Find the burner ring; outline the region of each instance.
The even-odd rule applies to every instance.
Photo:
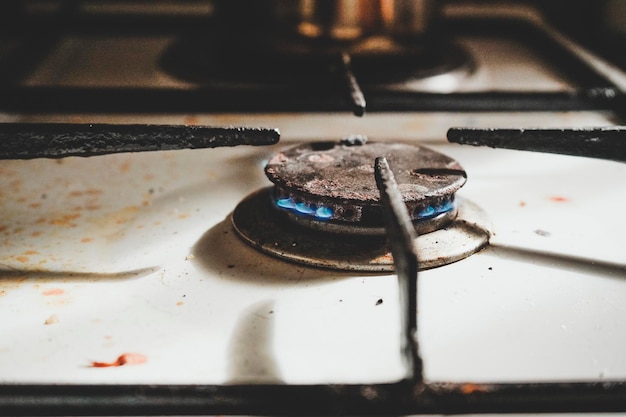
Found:
[[[349,235],[338,238],[336,234],[315,231],[284,220],[284,216],[273,207],[273,190],[271,186],[252,193],[240,202],[231,215],[231,220],[236,233],[248,244],[269,255],[291,262],[317,267],[348,271],[382,272],[386,273],[394,270],[393,260],[387,239],[383,236],[369,236]],[[490,233],[486,214],[475,204],[465,199],[457,199],[458,215],[447,227],[419,236],[416,240],[420,270],[443,266],[463,259],[479,251],[489,244]]]

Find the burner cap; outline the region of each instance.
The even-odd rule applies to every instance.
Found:
[[[377,156],[385,156],[393,170],[405,203],[419,233],[424,233],[443,227],[455,218],[454,194],[466,181],[466,173],[456,160],[424,147],[406,144],[368,142],[362,138],[351,137],[339,142],[321,142],[304,144],[291,148],[276,155],[269,161],[265,169],[266,175],[275,184],[274,193],[275,206],[287,213],[290,219],[306,226],[325,231],[352,234],[384,234],[379,192],[375,183],[373,162]]]

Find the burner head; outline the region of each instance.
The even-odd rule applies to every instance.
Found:
[[[426,233],[444,226],[453,220],[456,214],[453,194],[466,183],[466,173],[456,160],[424,147],[406,144],[390,143],[369,143],[359,138],[350,137],[340,142],[322,142],[299,145],[279,153],[270,160],[265,169],[266,175],[274,184],[274,203],[278,210],[285,212],[289,219],[303,225],[323,231],[352,234],[384,234],[380,196],[374,180],[374,159],[379,156],[385,156],[390,164],[407,208],[419,233]]]

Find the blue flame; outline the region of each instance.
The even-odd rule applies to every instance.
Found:
[[[315,209],[312,205],[305,203],[300,202],[295,204],[295,208],[299,213],[304,214],[310,215],[315,213]]]
[[[276,202],[279,207],[289,209],[295,209],[295,204],[292,199],[288,198],[283,198],[285,199],[278,199]]]
[[[436,213],[436,209],[432,206],[429,206],[427,207],[418,213],[418,219],[421,219],[433,217]]]
[[[323,207],[318,207],[315,213],[316,217],[324,219],[328,219],[332,217],[333,216],[333,212],[331,208],[321,206]]]
[[[454,209],[455,205],[453,199],[444,202],[438,206],[429,206],[423,209],[419,212],[417,216],[418,220],[421,220],[433,218],[439,215],[450,211]]]
[[[286,198],[280,198],[275,201],[277,206],[285,209],[292,210],[300,214],[314,217],[318,219],[324,220],[332,218],[333,214],[333,210],[329,207],[323,206],[316,206],[311,204],[300,202],[296,203],[293,199],[288,197]]]

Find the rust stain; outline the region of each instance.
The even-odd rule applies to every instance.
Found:
[[[101,205],[95,204],[87,204],[85,207],[86,210],[91,211],[99,210],[101,207]]]
[[[38,251],[32,250],[28,250],[23,253],[25,255],[38,255],[39,253]]]
[[[18,256],[15,258],[18,262],[23,263],[28,263],[30,259],[26,256]]]
[[[57,296],[65,294],[65,291],[61,288],[54,288],[42,292],[43,295],[46,296]]]
[[[94,196],[95,195],[100,195],[104,192],[100,189],[95,188],[91,188],[86,190],[85,189],[85,194]]]
[[[115,219],[115,223],[118,224],[122,224],[126,223],[132,219],[135,215],[136,212],[139,211],[139,207],[135,206],[129,206],[124,208],[116,214]]]
[[[48,223],[51,225],[69,227],[76,227],[77,225],[72,221],[76,220],[81,217],[81,214],[77,213],[72,213],[74,214],[67,214],[51,219]]]
[[[31,236],[34,237],[38,237],[42,235],[42,232],[40,231],[35,231],[31,233]]]
[[[190,214],[186,213],[183,213],[178,215],[178,219],[185,219],[190,217]]]
[[[17,179],[15,180],[14,180],[9,183],[9,187],[14,191],[18,191],[21,186],[23,182],[21,179]]]
[[[41,207],[43,205],[40,203],[30,203],[28,206],[31,208],[36,209]]]
[[[6,232],[9,227],[10,226],[5,225],[1,225],[0,228],[0,233],[2,233]]]
[[[383,255],[374,259],[372,262],[374,264],[386,264],[391,263],[393,262],[393,258],[391,254],[389,253],[384,255]]]
[[[120,164],[120,171],[123,173],[127,173],[130,171],[131,167],[131,161],[128,159],[124,161]]]
[[[147,358],[145,355],[138,353],[124,353],[118,357],[115,361],[111,362],[97,362],[95,361],[91,363],[91,367],[97,368],[108,367],[117,367],[127,365],[136,365],[141,364],[147,362]]]
[[[67,195],[70,197],[80,197],[84,195],[83,191],[82,191],[74,190],[76,191],[72,191]]]
[[[179,301],[175,304],[178,306],[183,306],[184,304],[184,302],[183,301]]]
[[[186,125],[197,125],[199,121],[197,116],[193,115],[189,115],[185,117],[184,121]]]
[[[86,237],[81,239],[81,243],[88,243],[93,241],[93,239],[88,237]]]
[[[520,201],[519,205],[520,207],[524,207],[526,206],[526,202],[524,201]]]

